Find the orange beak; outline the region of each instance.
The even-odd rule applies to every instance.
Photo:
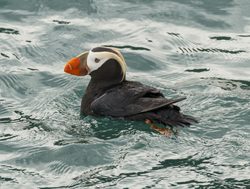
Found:
[[[74,75],[79,76],[83,76],[88,74],[88,68],[86,64],[81,65],[81,63],[80,58],[76,57],[74,58],[73,58],[68,62],[66,64],[64,68],[64,72]]]

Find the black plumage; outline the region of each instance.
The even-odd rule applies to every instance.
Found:
[[[186,98],[172,99],[166,99],[162,93],[157,89],[143,84],[139,82],[129,81],[123,78],[121,67],[117,61],[113,59],[110,59],[102,65],[98,70],[91,72],[91,79],[84,96],[83,95],[81,106],[81,112],[86,115],[103,116],[110,116],[116,118],[144,121],[147,119],[162,124],[172,126],[180,125],[181,126],[187,126],[197,121],[193,117],[180,113],[180,108],[173,104],[183,100]]]

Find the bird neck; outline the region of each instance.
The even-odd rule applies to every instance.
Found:
[[[91,79],[88,88],[90,88],[96,90],[106,90],[113,87],[114,86],[119,84],[126,78],[123,76],[123,72],[121,66],[116,60],[112,59],[110,59],[102,65],[99,69],[94,71],[90,73]]]
[[[92,102],[97,98],[103,94],[109,89],[118,85],[124,82],[125,81],[125,77],[123,75],[122,69],[119,63],[115,60],[111,59],[112,60],[108,60],[108,62],[104,63],[99,69],[90,73],[91,79],[88,85],[85,93],[82,99],[81,106],[81,112],[84,114],[89,115],[93,114],[90,107]]]

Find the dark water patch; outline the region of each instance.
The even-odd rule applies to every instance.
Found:
[[[242,85],[240,85],[241,89],[246,90],[250,90],[250,81],[238,80],[233,80],[231,81],[238,82]]]
[[[92,134],[92,135],[99,139],[108,140],[118,138],[123,135],[128,133],[133,132],[133,127],[132,129],[131,124],[124,121],[106,118],[97,118],[99,119],[92,118],[96,120],[94,123],[90,123],[91,127],[90,126]],[[115,127],[110,127],[111,123],[113,125],[115,125]],[[84,134],[85,136],[85,133]]]
[[[215,85],[219,87],[224,90],[229,90],[229,91],[237,89],[248,90],[250,90],[250,81],[240,80],[233,80],[221,78],[213,77],[211,78],[202,78],[200,79],[205,79],[211,82],[210,83],[210,84]]]
[[[13,120],[12,119],[7,117],[5,118],[0,118],[0,123],[9,123]]]
[[[11,58],[9,56],[4,53],[1,53],[2,56],[6,58]]]
[[[18,118],[10,118],[8,117],[4,118],[0,118],[0,123],[26,123],[21,125],[23,125],[23,130],[29,130],[35,128],[36,128],[41,131],[45,131],[49,132],[52,131],[52,128],[48,126],[45,122],[45,120],[41,120],[36,118],[35,119],[33,115],[28,115],[20,111],[16,110],[13,112],[19,116]]]
[[[59,24],[63,24],[66,25],[71,23],[67,21],[57,20],[53,20],[53,22],[55,22]]]
[[[146,40],[151,43],[153,42],[153,41],[149,39]]]
[[[7,177],[4,177],[0,176],[0,181],[5,182],[12,182],[17,183],[16,179]]]
[[[88,187],[102,185],[107,185],[108,187],[115,186],[116,186],[117,182],[120,181],[121,181],[127,178],[134,178],[134,179],[141,176],[144,176],[150,173],[150,171],[133,171],[118,174],[118,175],[112,174],[114,175],[105,175],[101,172],[112,170],[117,168],[117,165],[108,165],[106,166],[98,167],[85,172],[79,176],[75,178],[74,177],[75,182],[69,186]]]
[[[89,143],[89,141],[84,139],[78,140],[67,140],[63,139],[61,140],[56,141],[55,140],[54,145],[59,146],[63,146],[73,144],[84,144]]]
[[[207,188],[211,188],[216,189],[214,188],[229,189],[238,189],[245,188],[247,189],[250,184],[250,179],[246,179],[240,180],[233,178],[226,178],[224,179],[214,179],[211,181],[202,183],[202,184],[195,187],[195,188],[200,189]],[[192,185],[190,186],[196,186],[194,185],[196,184]]]
[[[17,174],[17,173],[19,174],[33,176],[37,176],[41,178],[45,178],[43,176],[38,173],[31,171],[28,170],[24,168],[15,167],[10,165],[2,164],[1,166],[0,164],[0,168],[3,170],[5,170],[9,172],[10,170],[13,174]]]
[[[233,82],[222,79],[213,79],[212,85],[213,84],[219,87],[224,90],[229,91],[231,91],[237,89],[237,84],[236,84]]]
[[[27,43],[31,43],[33,41],[29,40],[26,40]]]
[[[158,164],[157,166],[152,168],[152,170],[155,170],[164,169],[168,167],[173,167],[177,166],[180,167],[184,167],[189,166],[194,167],[201,166],[199,165],[207,163],[207,160],[211,159],[211,156],[210,158],[206,157],[198,159],[194,159],[193,156],[188,156],[188,157],[181,159],[170,159],[164,160],[159,162],[159,166]]]
[[[114,119],[106,117],[95,117],[89,116],[82,118],[83,124],[82,128],[76,125],[72,125],[67,131],[67,133],[75,138],[78,137],[79,139],[75,141],[73,140],[72,139],[72,143],[78,142],[76,141],[85,142],[85,137],[93,136],[99,139],[105,140],[109,140],[118,138],[125,135],[129,135],[134,134],[138,132],[152,133],[153,131],[150,127],[143,122],[132,121],[128,121],[121,119]],[[67,141],[63,141],[63,143],[68,141],[71,142],[71,140],[65,140]],[[84,124],[89,126],[88,127],[84,126]]]
[[[210,69],[208,68],[201,68],[199,69],[188,69],[184,71],[189,72],[196,72],[197,73],[210,71]]]
[[[0,28],[0,33],[10,34],[19,35],[20,34],[18,30],[13,29],[9,28]]]
[[[177,184],[172,184],[172,186],[187,185],[188,183],[188,185],[192,184],[192,186],[195,186],[196,184],[200,184],[198,185],[202,184],[206,183],[206,182],[194,180],[187,180],[189,181],[185,181],[179,182],[179,181],[175,183]]]
[[[46,122],[45,124],[44,121],[33,118],[31,116],[27,117],[27,115],[24,119],[23,116],[20,120],[20,121],[27,123],[27,126],[24,127],[23,130],[30,130],[35,128],[41,131],[45,131],[49,132],[52,131],[51,127],[47,126]]]
[[[16,54],[12,53],[12,54],[16,59],[20,60],[20,59]]]
[[[4,58],[12,58],[10,56],[4,53],[0,53]],[[16,54],[12,53],[12,54],[17,60],[21,60],[20,59]]]
[[[229,54],[238,54],[246,52],[245,50],[230,50],[215,48],[196,48],[197,51],[202,52],[217,52]]]
[[[221,40],[234,40],[232,37],[228,36],[212,36],[214,37],[210,37],[210,39]]]
[[[150,49],[143,47],[137,47],[129,45],[122,46],[114,45],[103,45],[106,47],[112,47],[120,49],[126,49],[137,50],[141,50],[150,51]]]

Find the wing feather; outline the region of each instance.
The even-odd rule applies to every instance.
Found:
[[[130,116],[159,109],[163,107],[168,106],[174,103],[181,101],[185,99],[185,97],[176,99],[166,99],[162,93],[158,90],[152,87],[147,86],[137,82],[129,82],[125,84],[112,89],[106,92],[101,96],[93,101],[91,104],[91,109],[94,114],[106,116],[119,117],[123,117]]]

